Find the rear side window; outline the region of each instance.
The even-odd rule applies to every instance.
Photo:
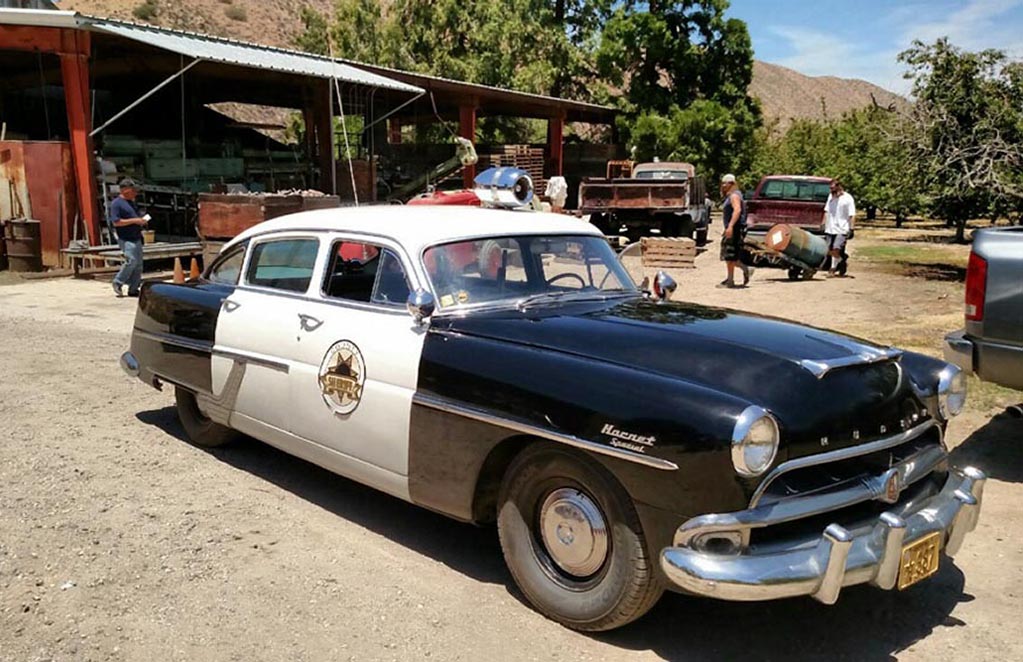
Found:
[[[286,239],[267,241],[255,245],[246,275],[247,284],[294,292],[306,292],[312,277],[319,246],[318,239]]]
[[[236,247],[218,259],[213,265],[207,277],[210,282],[228,285],[237,285],[244,260],[246,246],[244,244]]]

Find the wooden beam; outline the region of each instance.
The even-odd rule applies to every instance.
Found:
[[[470,105],[464,105],[460,107],[459,118],[459,136],[472,141],[475,146],[476,140],[476,103]],[[474,187],[474,180],[476,176],[476,165],[463,167],[463,184],[466,189],[470,189]]]
[[[563,175],[563,158],[564,116],[548,120],[546,152],[547,157],[545,166],[545,177],[550,177]]]
[[[333,119],[331,109],[331,99],[332,89],[327,81],[321,81],[313,87],[313,108],[316,133],[318,162],[321,174],[318,188],[323,192],[335,194],[333,187],[334,175],[331,171],[334,167],[332,156],[333,144]]]
[[[63,53],[60,58],[70,138],[73,165],[75,176],[79,207],[90,243],[98,243],[100,235],[100,222],[98,210],[98,192],[96,180],[93,174],[93,153],[91,137],[90,100],[88,69],[88,56],[83,54],[71,54]]]

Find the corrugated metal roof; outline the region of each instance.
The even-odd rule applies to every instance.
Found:
[[[424,90],[416,86],[356,68],[340,61],[301,52],[236,41],[212,36],[136,24],[80,14],[76,12],[32,9],[0,8],[0,25],[15,25],[72,29],[84,29],[119,36],[190,57],[247,67],[291,73],[329,79],[334,78],[344,82],[394,90],[414,94],[422,94]]]
[[[332,78],[351,83],[417,94],[424,92],[421,88],[365,71],[328,58],[282,49],[263,46],[192,33],[182,32],[83,16],[90,30],[119,36],[189,57],[261,69],[325,78]]]

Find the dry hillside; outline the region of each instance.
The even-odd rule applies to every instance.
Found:
[[[142,5],[155,5],[156,13],[151,22],[162,26],[195,31],[278,46],[290,47],[301,26],[299,11],[302,6],[311,6],[324,12],[328,11],[332,0],[63,0],[60,7],[89,14],[137,21],[134,11]],[[761,100],[767,122],[777,119],[779,128],[783,129],[795,118],[823,118],[826,107],[827,115],[837,117],[847,110],[870,105],[872,95],[883,105],[900,101],[901,97],[862,80],[851,80],[832,77],[810,77],[780,66],[758,61],[754,65],[754,76],[750,92]]]
[[[905,99],[889,91],[862,80],[840,78],[831,76],[811,77],[778,65],[755,61],[753,81],[750,87],[750,94],[760,99],[766,120],[778,119],[779,128],[784,129],[794,119],[806,118],[821,119],[826,116],[837,117],[847,111],[870,105],[873,99],[883,106],[905,103]]]

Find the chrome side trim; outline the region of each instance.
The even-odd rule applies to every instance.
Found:
[[[539,437],[585,450],[639,464],[661,470],[672,471],[678,470],[678,466],[670,461],[604,445],[596,442],[557,432],[522,421],[509,418],[484,410],[468,407],[440,398],[417,393],[412,396],[414,404],[497,426],[520,433]]]
[[[262,366],[285,373],[290,372],[290,367],[288,364],[264,355],[232,349],[228,349],[221,346],[214,346],[212,350],[213,355],[233,360],[242,363]]]
[[[932,418],[923,423],[901,433],[870,442],[833,451],[811,455],[784,462],[771,471],[758,487],[751,498],[749,507],[753,508],[757,506],[764,493],[773,481],[783,474],[802,468],[839,461],[868,454],[896,446],[922,435],[931,429],[938,426],[937,421]]]
[[[182,348],[205,353],[211,353],[213,346],[213,342],[192,339],[168,333],[150,332],[135,328],[132,333],[137,337],[146,339]]]
[[[897,359],[902,356],[902,351],[892,348],[886,348],[878,350],[862,351],[867,348],[860,347],[858,353],[850,356],[832,359],[804,359],[799,361],[799,365],[814,375],[817,379],[821,379],[831,371],[841,368],[859,365],[864,365],[883,362]]]

